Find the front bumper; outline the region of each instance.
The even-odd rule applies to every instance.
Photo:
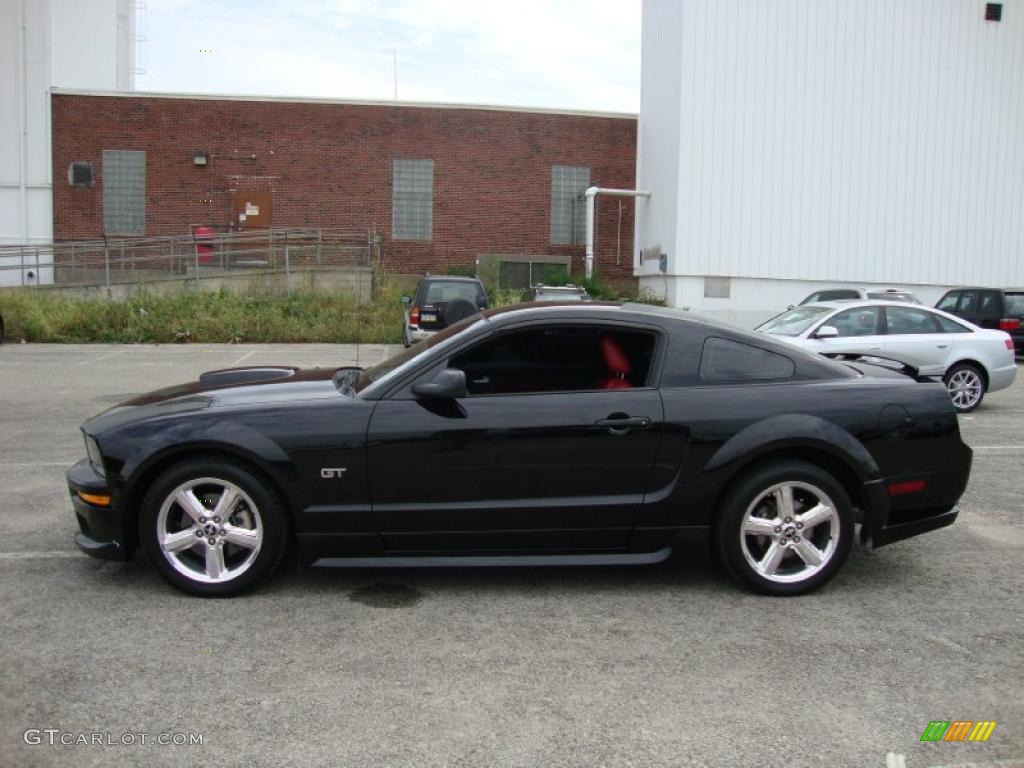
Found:
[[[73,507],[80,529],[74,538],[75,543],[83,552],[100,559],[118,561],[127,561],[131,554],[126,545],[123,516],[112,500],[111,505],[102,507],[88,503],[79,496],[79,491],[91,494],[112,495],[105,478],[98,474],[86,458],[68,469],[66,476]]]

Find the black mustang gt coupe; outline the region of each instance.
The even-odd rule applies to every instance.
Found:
[[[638,564],[664,561],[684,529],[708,531],[727,569],[754,590],[772,594],[799,594],[821,586],[838,571],[850,549],[858,523],[863,544],[875,547],[953,523],[969,473],[972,451],[961,441],[956,415],[943,385],[874,364],[832,361],[755,334],[699,320],[682,312],[638,305],[543,303],[491,310],[465,319],[411,349],[369,369],[246,368],[209,372],[194,382],[140,396],[92,418],[83,427],[88,456],[66,474],[85,553],[122,561],[140,547],[169,584],[196,595],[234,595],[269,577],[293,545],[300,564],[342,567],[457,565]]]

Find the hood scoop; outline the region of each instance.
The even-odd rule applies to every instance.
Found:
[[[209,371],[200,375],[199,380],[200,389],[228,386],[235,386],[272,381],[292,376],[300,369],[293,367],[244,367]]]

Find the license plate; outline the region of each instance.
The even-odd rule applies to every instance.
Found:
[[[437,318],[436,314],[429,314],[423,313],[425,314],[421,314],[421,322],[436,322]]]

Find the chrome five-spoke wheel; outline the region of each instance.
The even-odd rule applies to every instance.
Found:
[[[747,563],[763,578],[777,583],[797,582],[809,578],[827,566],[835,551],[840,531],[839,518],[834,503],[822,489],[805,482],[783,482],[765,489],[747,508],[740,533],[740,545]]]
[[[163,578],[180,590],[201,596],[226,596],[241,593],[268,576],[277,568],[287,548],[289,524],[286,508],[276,487],[270,479],[256,468],[230,458],[213,455],[198,455],[169,466],[150,486],[143,501],[139,522],[140,542],[150,561]]]
[[[849,552],[853,537],[853,508],[847,492],[834,476],[820,466],[801,460],[781,457],[763,462],[741,473],[720,503],[715,524],[715,536],[722,562],[736,578],[760,592],[778,595],[794,595],[812,591],[831,579],[842,565]]]
[[[157,536],[163,555],[175,570],[191,579],[207,583],[233,580],[246,571],[258,557],[263,537],[263,529],[259,510],[250,497],[237,485],[222,479],[203,477],[182,483],[165,498],[157,518]]]

